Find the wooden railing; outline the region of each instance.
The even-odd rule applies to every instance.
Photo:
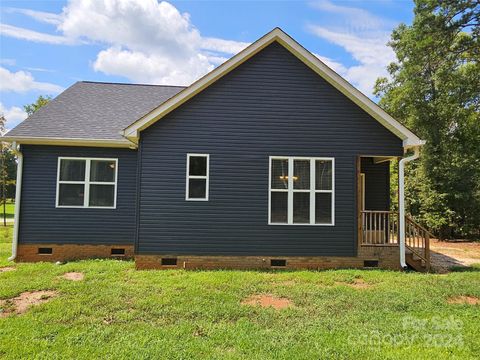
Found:
[[[391,211],[361,211],[361,245],[398,245],[398,213]]]
[[[408,216],[406,216],[405,220],[405,244],[406,248],[412,252],[416,256],[425,263],[427,270],[429,270],[430,266],[430,243],[431,233]]]
[[[360,245],[375,246],[398,246],[399,240],[399,216],[397,212],[389,211],[361,211]],[[427,270],[430,268],[430,239],[432,236],[430,232],[406,215],[405,220],[405,243],[406,249],[423,262]]]

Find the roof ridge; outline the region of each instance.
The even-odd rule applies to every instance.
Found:
[[[140,86],[145,86],[164,87],[170,87],[185,88],[188,86],[172,85],[152,84],[131,83],[112,82],[102,81],[101,81],[95,81],[83,80],[77,82],[84,83],[101,84],[120,85]]]

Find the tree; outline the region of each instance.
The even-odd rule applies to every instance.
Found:
[[[428,142],[423,148],[421,158],[409,168],[407,175],[406,196],[410,213],[437,233],[442,238],[460,236],[478,236],[480,231],[480,51],[480,2],[471,0],[448,1],[444,0],[415,0],[413,25],[401,24],[393,31],[390,44],[397,56],[397,62],[390,64],[388,68],[390,79],[382,78],[377,80],[375,94],[380,97],[380,105]]]
[[[16,172],[16,161],[14,153],[8,143],[0,142],[0,178],[2,182],[1,185],[1,204],[3,208],[3,218],[4,226],[6,223],[6,207],[7,199],[14,198],[15,194]],[[24,106],[25,110],[29,116],[31,115],[40,108],[45,105],[51,100],[51,96],[39,96],[35,102]],[[0,116],[0,134],[4,134],[6,130],[5,128],[6,120],[2,113]]]
[[[40,95],[35,102],[24,106],[24,110],[27,112],[28,116],[30,116],[36,111],[40,108],[46,105],[53,98],[50,96],[44,96]]]
[[[6,214],[7,192],[7,187],[9,184],[9,170],[12,170],[13,167],[8,163],[12,160],[14,165],[15,163],[13,154],[7,143],[0,142],[0,167],[1,191],[1,203],[3,211],[3,222],[6,227]],[[6,119],[2,113],[0,116],[0,134],[5,134],[5,129]]]

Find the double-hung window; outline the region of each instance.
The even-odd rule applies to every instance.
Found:
[[[116,203],[117,182],[118,166],[118,159],[92,158],[75,158],[59,157],[58,162],[57,187],[56,207],[102,208],[116,208]]]
[[[209,193],[209,154],[187,154],[186,183],[186,200],[199,201],[207,201]]]
[[[269,205],[269,224],[310,225],[334,225],[334,158],[278,157],[270,157]]]

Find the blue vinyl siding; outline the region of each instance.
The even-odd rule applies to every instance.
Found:
[[[298,256],[354,256],[356,252],[356,160],[359,155],[402,156],[402,143],[399,139],[301,62],[278,43],[274,43],[236,69],[141,133],[140,193],[136,250],[141,254],[249,255]],[[335,157],[335,226],[291,225],[268,225],[268,186],[269,156]],[[185,202],[186,153],[210,153],[210,181],[209,202]]]
[[[22,149],[24,156],[24,161],[19,238],[20,243],[54,243],[77,244],[133,244],[135,236],[136,167],[137,159],[137,151],[125,149],[44,146],[36,146],[24,145]],[[55,208],[58,157],[85,157],[118,158],[117,209],[63,208]]]

